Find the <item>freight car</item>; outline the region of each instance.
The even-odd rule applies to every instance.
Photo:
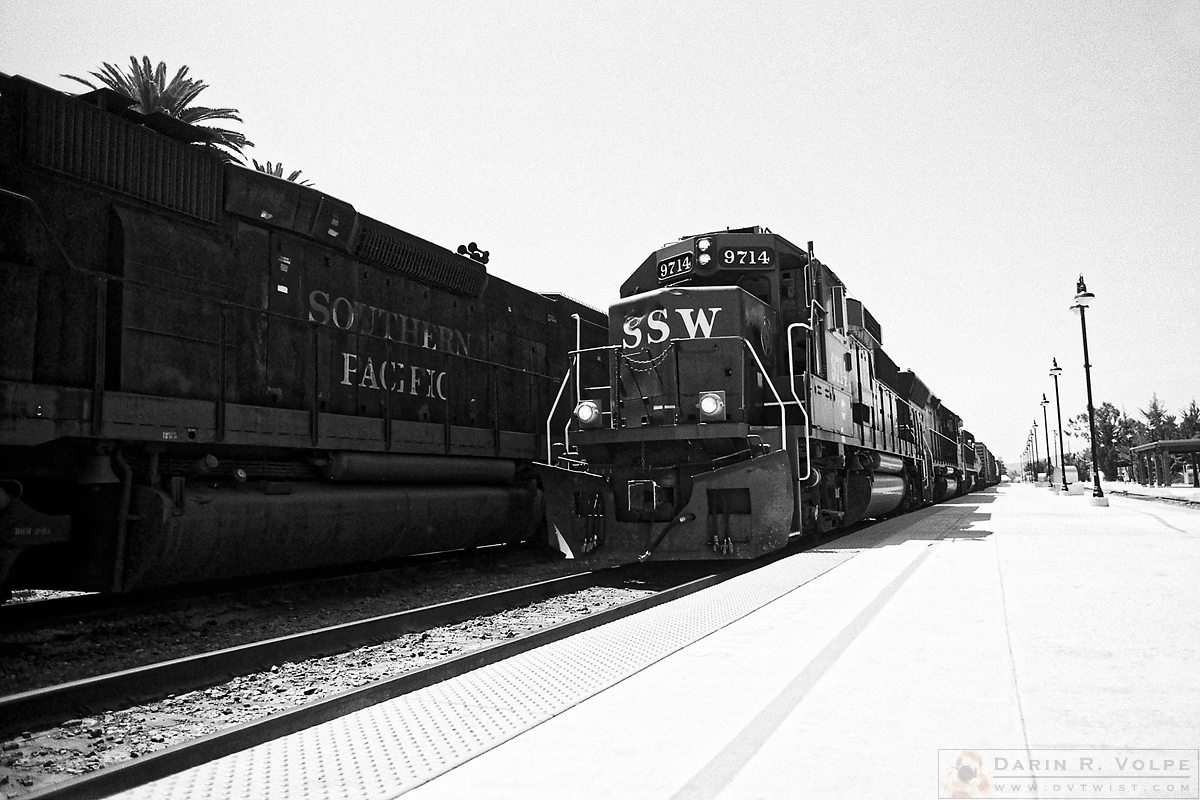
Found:
[[[224,162],[202,145],[203,131],[162,115],[141,115],[120,95],[105,89],[75,98],[18,77],[0,76],[0,558],[0,590],[25,586],[121,591],[339,564],[528,539],[542,518],[542,497],[528,464],[545,448],[545,420],[572,350],[606,342],[605,315],[562,296],[536,294],[488,275],[485,265],[387,225],[320,191]],[[589,367],[603,381],[602,363]]]
[[[608,356],[609,379],[601,385],[578,384],[572,421],[541,471],[551,533],[561,548],[577,555],[604,549],[660,559],[748,558],[779,549],[794,535],[819,534],[869,518],[884,517],[963,494],[994,480],[976,442],[957,416],[910,370],[901,370],[883,349],[881,325],[829,267],[782,237],[757,226],[686,237],[651,254],[621,287],[621,300],[609,309],[609,342],[602,348],[579,352],[579,365],[601,352]]]
[[[981,486],[986,487],[1000,484],[1000,477],[1002,473],[1002,465],[983,443],[976,442],[974,447],[979,465],[979,479]]]

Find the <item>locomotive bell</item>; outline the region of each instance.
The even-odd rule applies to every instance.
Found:
[[[110,456],[102,454],[95,454],[76,483],[83,485],[94,485],[119,484],[120,481],[112,469]]]

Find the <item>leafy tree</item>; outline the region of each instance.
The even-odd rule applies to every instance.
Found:
[[[1179,437],[1185,439],[1197,438],[1200,437],[1200,408],[1194,398],[1190,405],[1183,413],[1179,421],[1178,427]]]
[[[1152,397],[1149,408],[1141,411],[1146,420],[1148,442],[1160,441],[1178,438],[1178,428],[1175,415],[1167,414],[1165,409],[1158,400],[1156,393]]]
[[[153,69],[149,58],[144,56],[140,65],[135,56],[130,58],[131,68],[127,74],[114,65],[105,62],[101,70],[89,73],[107,87],[136,101],[134,107],[143,114],[159,112],[193,125],[204,120],[224,119],[242,122],[236,108],[213,108],[191,105],[208,85],[201,81],[187,77],[188,66],[183,66],[168,83],[166,62],[161,62]],[[252,145],[242,133],[218,127],[195,125],[207,136],[207,144],[213,147],[223,159],[241,163],[242,148]],[[81,83],[93,90],[100,88],[89,80],[65,73],[62,77]]]
[[[1097,467],[1107,480],[1115,480],[1117,476],[1117,461],[1128,462],[1130,458],[1130,448],[1144,440],[1144,426],[1139,422],[1128,417],[1110,403],[1105,402],[1095,409],[1096,433],[1097,438],[1096,447]],[[1069,419],[1069,426],[1074,434],[1088,440],[1090,450],[1090,434],[1087,414],[1081,414]]]
[[[266,173],[279,178],[283,178],[283,168],[281,162],[274,165],[268,160],[265,166],[259,164],[255,158],[251,160],[256,170]],[[289,181],[296,182],[301,174],[302,170],[295,170],[285,179]],[[313,186],[312,182],[307,180],[298,182],[304,186]]]
[[[1080,454],[1074,453],[1066,453],[1064,457],[1067,466],[1074,466],[1077,471],[1080,482],[1090,481],[1091,477],[1089,466],[1090,462],[1090,458]]]

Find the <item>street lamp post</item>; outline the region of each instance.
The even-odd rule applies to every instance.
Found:
[[[1047,473],[1049,488],[1054,491],[1054,483],[1051,463],[1052,461],[1052,453],[1050,445],[1050,430],[1048,425],[1047,408],[1049,402],[1044,392],[1043,397],[1040,402],[1043,412],[1043,425],[1048,463]],[[1060,460],[1060,470],[1062,467]]]
[[[1063,446],[1063,430],[1061,418],[1061,407],[1058,380],[1062,370],[1057,364],[1056,357],[1052,358],[1053,365],[1050,374],[1054,380],[1056,396],[1056,408],[1058,424],[1058,440],[1060,460],[1060,468],[1062,476],[1062,482],[1061,491],[1065,493],[1069,491],[1067,484],[1065,468],[1065,454]]]
[[[1033,474],[1034,472],[1034,483],[1038,483],[1038,467],[1039,455],[1037,445],[1036,431],[1038,426],[1037,426],[1035,418],[1031,432],[1031,439],[1033,447],[1034,465]]]
[[[1094,485],[1093,498],[1096,505],[1107,506],[1108,502],[1104,495],[1100,484],[1094,407],[1092,389],[1090,378],[1090,361],[1088,351],[1086,323],[1086,311],[1095,295],[1087,290],[1082,274],[1080,274],[1074,304],[1070,309],[1080,316],[1084,359],[1085,377],[1087,392],[1089,424]]]

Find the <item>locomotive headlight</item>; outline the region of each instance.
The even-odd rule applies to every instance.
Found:
[[[697,249],[703,253],[707,251],[711,246],[711,240],[704,238],[697,241]]]
[[[702,393],[699,398],[698,407],[700,414],[700,421],[705,422],[717,422],[726,420],[725,391],[711,391]]]
[[[598,404],[592,400],[584,400],[578,404],[575,410],[575,415],[581,428],[593,428],[600,426],[602,419],[602,415]]]
[[[711,254],[707,253],[701,253],[698,257],[698,263],[701,265],[707,265],[711,260]]]

